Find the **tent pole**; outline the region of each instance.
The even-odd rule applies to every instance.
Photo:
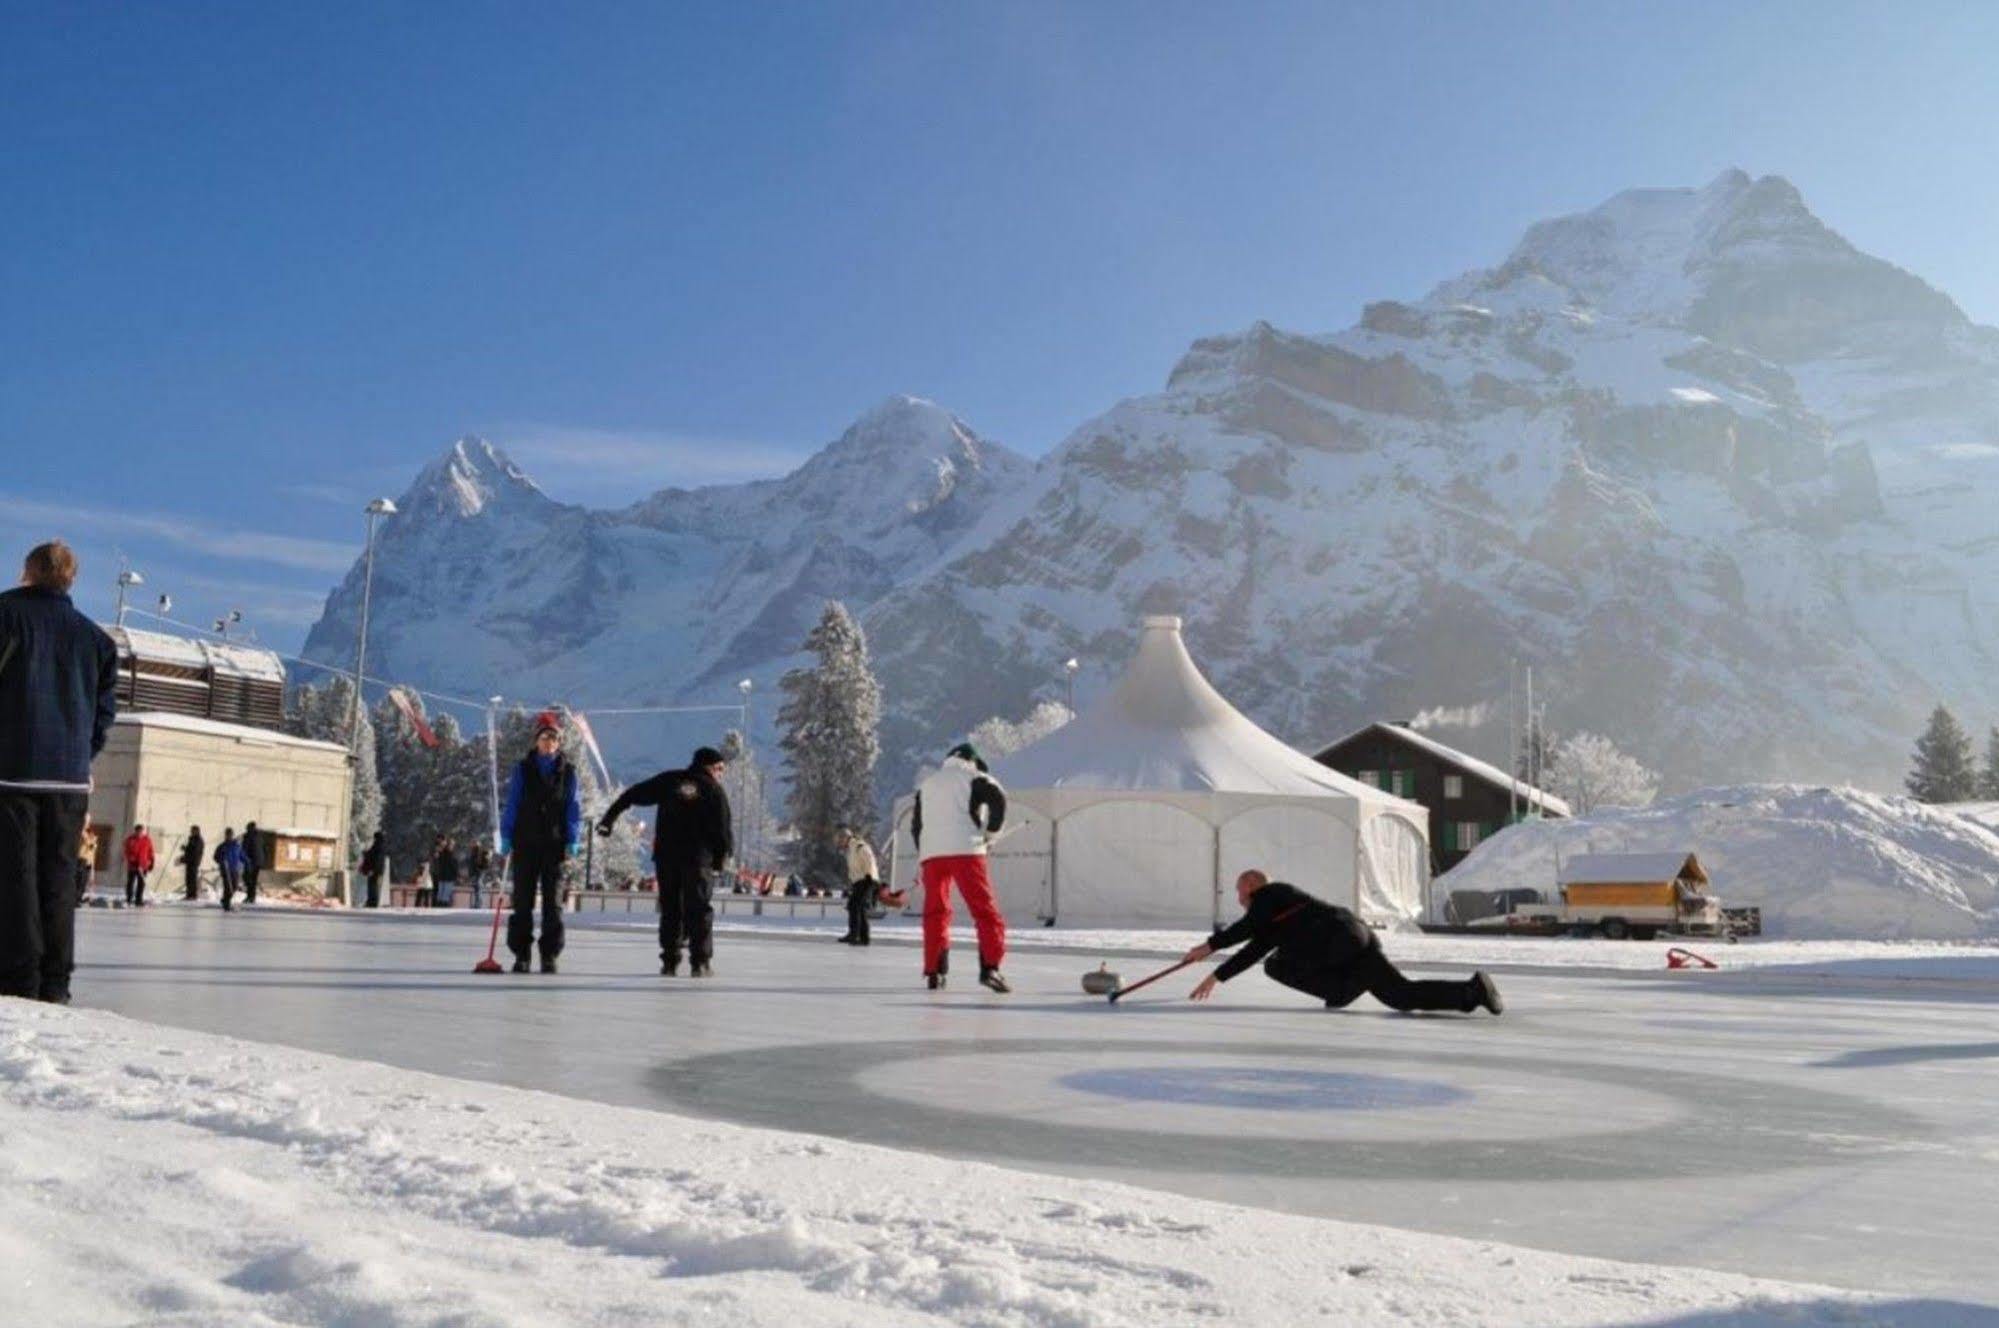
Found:
[[[1049,854],[1049,885],[1047,926],[1054,926],[1058,915],[1059,850],[1060,817],[1051,817],[1050,847]]]

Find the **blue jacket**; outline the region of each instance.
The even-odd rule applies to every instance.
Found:
[[[576,773],[560,754],[547,758],[533,751],[514,768],[510,779],[501,818],[502,841],[525,850],[547,848],[563,851],[580,842],[581,808]],[[555,827],[547,824],[548,802],[559,802],[561,844],[546,843]],[[538,770],[540,788],[530,790],[526,785],[530,763]],[[534,794],[528,816],[522,817],[523,801]]]
[[[228,839],[217,846],[214,852],[214,858],[217,865],[227,868],[232,867],[239,871],[244,868],[248,860],[242,841],[238,839]]]
[[[107,740],[116,712],[117,650],[109,635],[73,607],[69,595],[36,587],[20,587],[0,594],[0,787],[55,792],[86,792],[90,786],[90,765]]]

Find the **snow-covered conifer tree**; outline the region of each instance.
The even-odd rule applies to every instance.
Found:
[[[1917,741],[1912,769],[1906,781],[1906,789],[1913,798],[1926,803],[1947,803],[1973,800],[1977,797],[1980,783],[1975,765],[1971,740],[1948,709],[1940,704],[1934,710],[1924,732]]]
[[[291,694],[285,728],[291,735],[350,746],[348,721],[352,688],[350,679],[336,675],[323,684],[298,686]],[[358,759],[354,769],[349,814],[348,870],[357,870],[360,857],[381,824],[382,798],[376,771],[376,732],[365,707],[360,712]]]
[[[872,672],[865,635],[842,604],[831,600],[803,646],[817,658],[814,665],[789,671],[779,683],[784,699],[778,714],[782,750],[790,777],[788,819],[797,837],[792,851],[793,865],[811,880],[841,884],[845,866],[833,835],[842,823],[866,829],[875,818],[873,774],[879,757],[880,687]]]

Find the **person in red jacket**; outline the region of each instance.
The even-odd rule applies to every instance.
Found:
[[[125,899],[128,906],[143,907],[147,873],[155,866],[155,847],[143,824],[136,826],[124,842],[123,854],[127,870]]]

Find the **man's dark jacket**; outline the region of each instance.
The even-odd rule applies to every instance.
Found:
[[[630,805],[658,807],[653,856],[658,867],[683,866],[720,871],[733,850],[731,808],[725,790],[702,768],[666,771],[625,790],[604,813],[603,821],[612,823]]]
[[[17,791],[88,792],[91,763],[108,738],[116,712],[117,649],[110,636],[73,607],[69,595],[36,587],[21,587],[0,594],[0,787]]]
[[[1215,977],[1225,982],[1255,965],[1274,949],[1332,965],[1347,964],[1379,944],[1371,929],[1350,910],[1316,899],[1289,883],[1271,882],[1252,894],[1245,916],[1228,926],[1217,930],[1207,939],[1211,950],[1219,951],[1243,944],[1243,948],[1216,968]]]

